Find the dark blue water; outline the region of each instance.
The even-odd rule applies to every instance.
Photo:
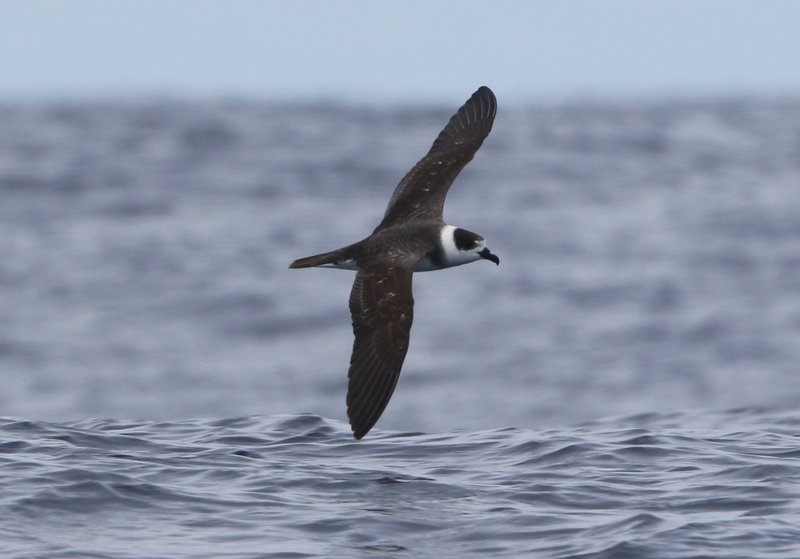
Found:
[[[363,442],[352,441],[344,419],[345,376],[352,342],[347,305],[351,273],[331,270],[287,270],[292,259],[356,241],[373,229],[397,180],[424,153],[461,98],[450,107],[418,108],[163,101],[0,106],[0,381],[0,555],[11,558],[502,557],[800,557],[800,241],[800,101],[760,99],[504,107],[502,97],[493,133],[451,191],[445,215],[449,222],[480,232],[503,261],[500,267],[477,264],[415,277],[415,324],[403,376],[382,420]]]

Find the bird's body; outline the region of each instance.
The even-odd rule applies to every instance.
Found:
[[[478,234],[444,223],[442,213],[447,191],[460,170],[470,161],[491,129],[496,111],[496,100],[490,89],[481,86],[456,113],[439,135],[427,155],[414,166],[395,189],[382,221],[371,235],[361,241],[334,251],[299,259],[291,264],[290,268],[327,267],[357,271],[349,302],[355,338],[348,377],[347,411],[355,438],[360,439],[369,431],[381,415],[393,392],[407,351],[413,314],[412,277],[414,272],[438,270],[484,259],[499,263],[499,259],[486,248],[484,239]]]
[[[460,234],[464,230],[451,225],[432,221],[418,223],[402,224],[378,231],[361,241],[338,250],[296,260],[291,268],[322,267],[350,270],[359,270],[359,262],[372,259],[395,263],[401,266],[411,266],[415,272],[439,270],[475,261],[482,257],[475,252],[459,250],[455,239],[456,231]]]

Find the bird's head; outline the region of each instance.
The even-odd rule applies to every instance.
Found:
[[[499,257],[491,252],[486,246],[485,240],[482,236],[462,228],[453,227],[452,232],[452,241],[456,252],[447,254],[449,260],[455,265],[470,262],[481,259],[485,259],[493,262],[499,266]]]

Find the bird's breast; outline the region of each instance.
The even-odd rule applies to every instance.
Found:
[[[441,262],[431,257],[430,253],[422,257],[416,264],[413,270],[416,272],[433,271],[442,269],[448,267]]]

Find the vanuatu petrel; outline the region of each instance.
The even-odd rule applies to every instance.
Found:
[[[354,437],[359,440],[366,435],[382,414],[395,388],[408,347],[413,315],[412,276],[414,272],[438,270],[484,259],[499,264],[499,258],[488,250],[483,237],[467,230],[446,224],[443,219],[443,206],[449,188],[460,171],[473,157],[492,128],[496,112],[496,97],[486,86],[479,88],[451,118],[434,142],[428,153],[408,172],[395,189],[381,222],[370,236],[356,243],[334,251],[298,259],[289,268],[328,267],[357,271],[349,300],[355,338],[348,373],[347,413]]]

